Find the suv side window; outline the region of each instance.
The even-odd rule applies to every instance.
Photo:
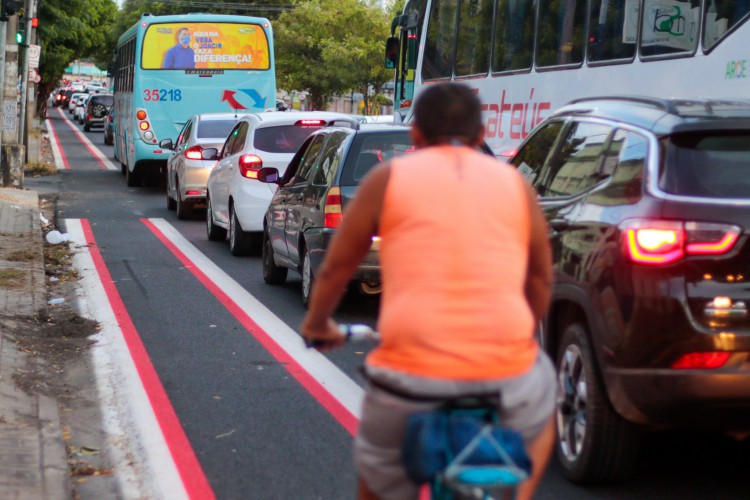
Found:
[[[602,204],[612,205],[633,204],[641,199],[643,176],[647,160],[649,148],[648,138],[638,133],[622,130],[617,130],[610,144],[609,150],[602,164],[602,170],[612,176],[610,181],[605,189],[593,194],[591,198],[597,197],[597,201]]]
[[[536,131],[530,139],[518,153],[516,154],[511,163],[517,167],[520,173],[526,177],[530,183],[536,187],[536,183],[540,178],[540,173],[562,129],[565,122],[561,121],[555,121],[546,124]]]
[[[239,133],[239,129],[241,124],[237,124],[234,128],[230,133],[227,140],[224,145],[223,149],[220,156],[221,158],[225,158],[231,155],[231,152],[235,145],[237,136]]]
[[[344,132],[334,132],[331,136],[322,155],[319,168],[316,170],[313,184],[320,185],[329,185],[343,158],[343,148],[341,147],[348,134]]]
[[[326,139],[326,134],[320,134],[315,136],[306,151],[294,181],[296,183],[306,182],[313,166],[318,158],[319,154],[322,149]]]
[[[280,186],[285,186],[292,183],[291,181],[294,179],[302,161],[303,161],[306,156],[306,151],[313,139],[313,137],[308,137],[303,143],[293,158],[287,166],[280,183]]]
[[[230,150],[230,155],[236,154],[242,151],[244,147],[249,127],[248,122],[241,122],[238,126],[237,130],[237,134],[235,137],[235,141],[232,146]]]
[[[543,184],[540,194],[544,197],[563,197],[572,196],[583,192],[595,185],[603,179],[602,175],[597,175],[599,165],[601,164],[602,154],[607,146],[607,141],[612,131],[612,126],[581,121],[574,122],[568,127],[565,137],[545,170]]]

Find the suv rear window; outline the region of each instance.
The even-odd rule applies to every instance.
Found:
[[[323,127],[317,126],[283,125],[258,128],[254,134],[254,147],[259,150],[274,153],[296,153],[301,145],[309,135]]]
[[[359,133],[351,145],[341,176],[340,185],[345,186],[356,186],[369,171],[377,164],[403,154],[415,151],[407,127],[403,130],[385,133],[373,133],[369,134]]]
[[[719,133],[700,133],[678,134],[666,139],[666,157],[661,167],[660,186],[665,192],[680,195],[707,198],[739,198],[750,199],[750,132],[745,131],[733,133],[723,131]]]
[[[114,99],[112,95],[103,95],[101,96],[92,96],[91,99],[92,103],[97,104],[102,104],[106,106],[112,106],[114,102]]]
[[[199,122],[197,132],[197,137],[202,139],[205,138],[227,138],[227,137],[236,123],[236,120],[204,120]]]

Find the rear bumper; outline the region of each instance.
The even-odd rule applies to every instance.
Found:
[[[609,385],[610,397],[617,411],[627,419],[640,424],[659,427],[702,429],[720,431],[750,431],[750,356],[746,353],[737,353],[729,361],[732,366],[717,370],[633,369],[608,371],[608,375],[613,383]]]
[[[372,245],[355,272],[352,277],[352,281],[361,281],[372,287],[378,287],[381,283],[381,278],[379,258],[379,238],[373,240]],[[321,265],[328,247],[335,233],[334,229],[318,228],[305,232],[305,239],[311,254],[311,261],[314,272]]]

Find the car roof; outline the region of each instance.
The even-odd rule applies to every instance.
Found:
[[[662,99],[643,96],[601,96],[577,99],[572,101],[555,111],[550,118],[575,115],[614,120],[652,131],[657,135],[666,135],[677,132],[717,129],[750,129],[750,100],[736,99],[680,99],[676,98]]]
[[[329,121],[337,119],[352,121],[352,118],[348,115],[343,113],[319,111],[288,111],[286,112],[276,111],[248,114],[241,118],[247,121],[255,121],[259,122],[259,126],[289,124],[291,125],[300,120],[307,119],[319,119]]]
[[[220,112],[222,113],[205,113],[193,116],[193,119],[197,119],[199,121],[222,120],[238,120],[246,114],[236,113]]]

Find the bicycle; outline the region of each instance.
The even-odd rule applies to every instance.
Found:
[[[497,411],[499,404],[499,395],[478,395],[442,399],[436,402],[443,403],[437,409],[412,415],[407,426],[404,449],[405,467],[414,481],[429,484],[431,500],[452,500],[467,499],[488,500],[501,499],[511,500],[515,498],[519,486],[529,478],[531,465],[519,434],[499,426]],[[338,328],[347,341],[379,340],[379,333],[366,325],[355,325],[341,324]],[[324,347],[326,342],[305,340],[306,346],[315,348]],[[435,434],[430,434],[430,426],[443,429],[436,441]],[[408,395],[399,395],[408,399]]]

